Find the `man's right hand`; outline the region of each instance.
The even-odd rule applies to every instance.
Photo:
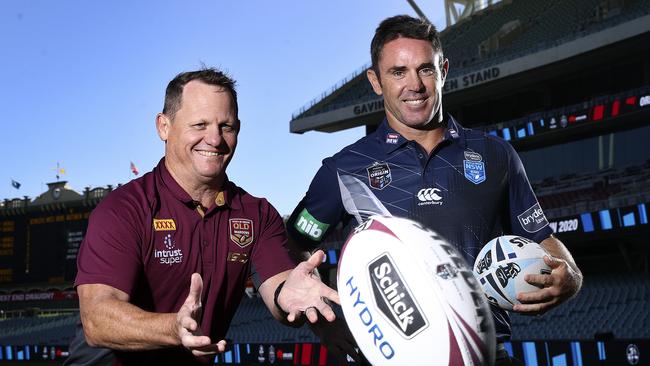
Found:
[[[182,345],[186,348],[192,351],[195,356],[202,356],[224,352],[226,345],[226,340],[221,340],[214,344],[209,337],[203,335],[199,325],[202,313],[202,306],[201,301],[203,284],[201,276],[197,273],[193,273],[191,279],[190,290],[187,298],[177,314],[176,321],[176,325],[178,337]]]

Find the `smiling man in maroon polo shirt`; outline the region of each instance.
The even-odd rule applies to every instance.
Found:
[[[81,319],[88,345],[113,349],[116,364],[208,364],[213,360],[209,355],[225,351],[225,332],[243,295],[246,279],[251,276],[268,308],[278,320],[291,323],[304,315],[314,323],[319,313],[331,321],[336,316],[322,298],[338,301],[338,294],[312,274],[325,254],[318,252],[297,266],[289,257],[283,223],[277,211],[264,199],[253,197],[227,179],[225,170],[235,151],[240,125],[234,81],[214,68],[178,74],[168,85],[163,112],[156,117],[157,133],[165,143],[165,156],[153,171],[117,189],[104,199],[92,213],[87,232],[78,257],[77,291],[79,295]]]

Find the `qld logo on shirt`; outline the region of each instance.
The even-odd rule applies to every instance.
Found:
[[[240,247],[245,247],[252,243],[254,236],[253,228],[253,224],[252,220],[248,219],[238,218],[232,218],[234,219],[229,219],[230,237],[231,240]]]
[[[392,180],[391,172],[388,164],[384,163],[375,162],[374,164],[366,168],[368,174],[369,184],[372,188],[381,190],[390,184]]]

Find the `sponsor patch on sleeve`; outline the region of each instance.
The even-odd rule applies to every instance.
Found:
[[[300,213],[294,225],[294,227],[297,231],[313,240],[320,240],[330,225],[319,221],[312,216],[307,210],[308,209],[303,209]]]
[[[534,233],[537,232],[548,225],[548,222],[538,202],[536,204],[532,206],[521,214],[518,217],[519,222],[524,230],[530,233]]]

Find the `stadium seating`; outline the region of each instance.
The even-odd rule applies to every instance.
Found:
[[[513,340],[520,341],[557,339],[555,340],[593,340],[598,335],[611,333],[616,339],[650,338],[650,280],[647,275],[595,275],[586,277],[582,290],[575,298],[539,317],[532,317],[512,313]],[[319,342],[307,327],[295,329],[284,326],[275,321],[260,298],[243,299],[226,337],[236,343],[272,343]]]
[[[318,342],[318,338],[305,326],[297,329],[282,325],[274,319],[262,301],[259,297],[243,299],[233,319],[228,333],[226,338],[236,343],[271,343]]]
[[[650,339],[650,280],[646,274],[632,275],[618,275],[602,275],[586,276],[582,290],[577,296],[558,307],[541,316],[534,317],[515,314],[511,314],[513,334],[513,340],[517,341],[540,340],[593,340],[597,337],[608,335],[618,339]]]
[[[540,204],[549,218],[571,215],[589,211],[596,211],[601,209],[622,207],[648,201],[647,199],[650,194],[650,160],[642,164],[623,167],[619,169],[607,169],[602,171],[585,174],[573,174],[557,178],[548,178],[531,184],[538,197]]]
[[[79,321],[79,313],[65,315],[51,316],[17,317],[4,320],[0,320],[0,344],[5,345],[67,345],[74,335],[75,326]]]
[[[485,9],[441,32],[441,39],[445,56],[450,60],[450,78],[481,69],[553,47],[624,22],[650,14],[650,0],[614,1],[592,0],[551,0],[547,1],[527,0],[516,1],[503,1]],[[303,118],[375,99],[376,97],[368,81],[364,78],[360,78],[352,85],[345,85],[339,91],[338,84],[293,114],[293,118]],[[501,42],[498,48],[482,51],[478,45],[497,34],[505,25],[519,23],[516,37],[505,43]],[[331,99],[321,107],[315,106],[327,98]],[[347,80],[360,73],[356,71]]]

